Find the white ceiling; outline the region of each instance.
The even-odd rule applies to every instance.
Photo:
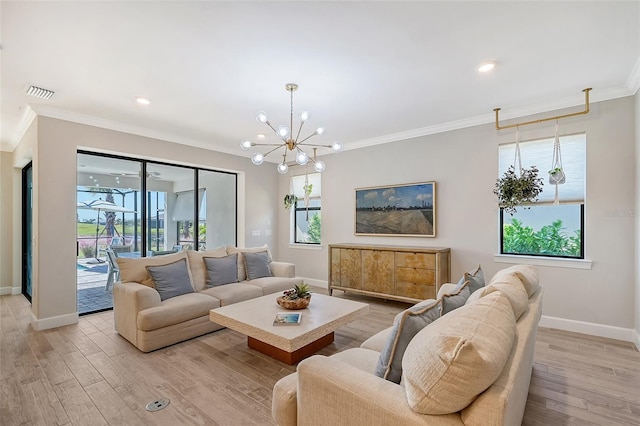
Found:
[[[640,84],[640,1],[564,2],[532,2],[510,1],[482,2],[311,2],[252,2],[130,1],[126,2],[44,1],[1,1],[1,148],[12,151],[23,132],[30,110],[43,115],[67,119],[241,155],[239,141],[270,130],[255,120],[256,111],[267,111],[275,125],[289,122],[289,95],[283,87],[289,82],[299,83],[294,108],[311,110],[310,126],[327,125],[327,134],[315,138],[319,144],[340,140],[349,149],[493,121],[493,108],[500,107],[503,119],[556,108],[583,105],[583,88],[592,87],[592,102],[635,94]],[[55,91],[51,100],[41,100],[25,95],[29,83]],[[487,76],[475,72],[478,63],[494,60],[499,66]],[[144,108],[133,101],[136,96],[147,96],[153,102]]]

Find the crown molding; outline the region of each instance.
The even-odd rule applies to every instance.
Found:
[[[220,144],[215,144],[208,140],[204,141],[188,138],[166,132],[159,131],[93,116],[47,106],[38,105],[33,107],[37,115],[91,126],[135,135],[200,148],[235,155],[239,155],[236,151]]]
[[[637,93],[640,88],[640,57],[639,57],[627,80],[626,84],[626,88],[633,94]]]
[[[118,122],[93,116],[41,105],[28,105],[17,129],[8,144],[0,145],[0,150],[13,151],[22,138],[33,121],[38,115],[92,126],[195,147],[243,157],[248,157],[237,150],[223,144],[186,138],[182,136]],[[462,129],[495,122],[495,115],[492,111],[482,115],[434,125],[376,137],[347,142],[344,147],[345,151],[405,140]],[[501,122],[547,112],[584,105],[584,98],[581,92],[573,96],[531,106],[510,108],[506,107],[501,112]],[[634,95],[640,87],[640,59],[639,59],[625,86],[603,89],[594,88],[590,95],[591,103],[595,103]],[[268,162],[279,162],[264,158]]]
[[[13,152],[35,119],[37,114],[30,105],[27,105],[13,134],[8,141],[3,141],[0,145],[0,151],[6,151]]]
[[[495,114],[492,110],[490,113],[474,117],[401,132],[387,135],[345,143],[344,151],[388,143],[452,131],[495,122]],[[584,94],[581,94],[531,106],[510,108],[501,112],[500,122],[558,110],[584,105]],[[624,87],[617,87],[600,90],[594,89],[590,95],[590,103],[595,103],[631,96],[636,92]]]

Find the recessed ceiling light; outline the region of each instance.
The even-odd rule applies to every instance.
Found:
[[[141,105],[148,105],[150,104],[150,100],[148,98],[140,96],[139,96],[135,98],[136,102]]]
[[[257,138],[262,139],[266,138],[266,135],[262,133],[258,133],[260,134],[257,134]]]
[[[496,64],[493,62],[486,62],[481,64],[480,64],[477,69],[478,72],[484,73],[489,72],[495,68]]]

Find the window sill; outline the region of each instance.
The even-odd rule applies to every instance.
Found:
[[[290,243],[289,246],[290,249],[314,250],[320,251],[324,249],[323,248],[321,244],[317,245],[313,244],[306,244]]]
[[[592,261],[584,259],[577,259],[557,258],[545,257],[531,256],[511,255],[497,254],[493,256],[496,263],[521,264],[566,268],[575,269],[583,269],[590,270],[592,267]]]

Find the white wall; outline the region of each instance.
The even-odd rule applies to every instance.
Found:
[[[480,262],[488,277],[508,265],[495,263],[494,256],[499,249],[497,200],[492,192],[497,176],[498,144],[514,142],[514,130],[496,131],[493,124],[480,126],[324,156],[327,168],[323,174],[322,223],[323,251],[314,251],[288,248],[289,213],[279,205],[279,243],[281,258],[295,262],[299,276],[327,281],[327,244],[347,242],[359,243],[448,247],[452,249],[452,280],[457,281],[464,271],[472,270]],[[632,211],[635,206],[636,191],[633,184],[636,176],[633,97],[592,104],[590,114],[560,121],[560,134],[587,132],[587,171],[586,232],[585,245],[587,258],[594,262],[591,270],[539,267],[540,277],[545,288],[544,315],[600,325],[630,337],[634,322],[635,303],[630,295],[634,293],[634,218],[630,215],[616,215],[609,212]],[[354,236],[354,188],[428,181],[436,181],[437,218],[437,238],[381,237]],[[554,123],[550,122],[520,129],[522,140],[554,136]],[[288,178],[280,178],[279,197],[283,197],[288,188]],[[566,113],[561,111],[534,117],[523,117],[520,121]],[[548,165],[538,165],[543,174]]]
[[[10,259],[12,255],[13,235],[13,228],[12,224],[13,218],[12,203],[13,192],[12,183],[13,155],[9,152],[0,151],[0,259]],[[9,262],[0,263],[0,295],[7,294],[11,294],[13,282],[12,271],[12,264]],[[17,234],[16,238],[20,237]]]
[[[252,238],[250,233],[245,234],[244,229],[252,229],[261,225],[267,220],[274,221],[276,197],[273,190],[277,185],[277,174],[270,168],[253,166],[248,159],[216,152],[64,121],[40,116],[32,127],[37,130],[37,144],[33,144],[33,135],[19,144],[15,152],[24,153],[33,147],[34,175],[34,295],[32,310],[32,323],[36,329],[48,328],[77,321],[76,298],[76,269],[75,246],[76,224],[76,154],[78,149],[117,153],[122,155],[174,162],[215,169],[240,171],[239,204],[244,209],[239,226],[239,246],[252,246],[270,244],[277,256],[277,248],[272,237]],[[12,265],[14,270],[20,267],[19,247],[15,245],[13,251]],[[14,229],[20,229],[19,220]],[[2,259],[3,268],[6,262]]]

